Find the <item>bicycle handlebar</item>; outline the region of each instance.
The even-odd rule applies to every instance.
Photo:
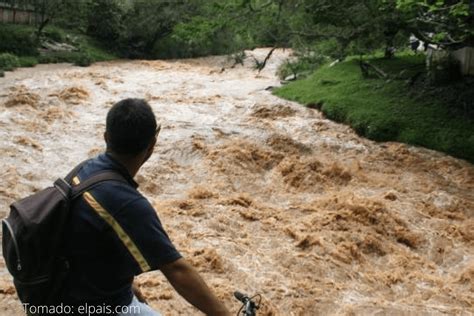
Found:
[[[239,315],[241,310],[243,315],[248,316],[255,316],[256,314],[256,310],[259,309],[260,305],[260,299],[258,303],[255,303],[252,299],[257,296],[262,297],[258,294],[253,297],[249,297],[246,295],[238,291],[234,291],[234,297],[238,300],[243,303],[243,304],[237,315]]]
[[[245,304],[249,299],[249,297],[248,297],[244,294],[238,291],[235,291],[234,294],[235,298],[241,302]]]

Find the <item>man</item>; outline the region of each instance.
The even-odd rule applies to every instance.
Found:
[[[70,266],[70,272],[63,289],[61,301],[65,305],[74,306],[76,313],[131,315],[160,315],[144,303],[139,302],[131,287],[135,276],[147,271],[159,269],[181,296],[204,313],[210,315],[230,315],[224,305],[219,301],[196,271],[176,250],[162,226],[153,207],[136,189],[138,185],[133,179],[141,167],[152,155],[159,131],[154,114],[146,101],[139,99],[125,99],[115,104],[108,112],[104,137],[107,147],[106,153],[90,160],[82,167],[73,179],[74,186],[91,176],[105,170],[111,170],[123,176],[126,182],[112,181],[102,182],[87,192],[73,204],[65,238],[64,252]]]

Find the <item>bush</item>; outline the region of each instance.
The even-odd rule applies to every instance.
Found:
[[[79,53],[77,52],[57,51],[59,52],[50,52],[46,54],[39,56],[39,59],[38,59],[40,63],[59,63],[63,62],[70,63],[75,63],[78,58]]]
[[[0,69],[2,69],[8,71],[14,70],[15,68],[20,66],[20,63],[18,57],[12,54],[8,53],[4,53],[0,54]]]
[[[4,75],[5,75],[3,70],[0,69],[0,77],[4,77]]]
[[[86,36],[81,36],[76,39],[77,43],[77,47],[83,52],[90,56],[94,62],[97,61],[104,61],[116,59],[118,58],[116,55],[108,51],[103,45],[103,43],[90,37]]]
[[[244,38],[240,34],[235,34],[230,29],[208,20],[201,17],[196,17],[185,23],[179,23],[173,27],[173,31],[170,35],[155,42],[151,54],[154,58],[187,58],[212,55],[218,55],[232,53],[238,51],[247,46]]]
[[[63,52],[51,52],[46,54],[39,57],[39,62],[42,63],[72,63],[75,65],[84,67],[88,66],[94,62],[94,60],[91,55],[86,52],[67,52],[61,51]]]
[[[36,57],[32,56],[21,56],[23,57],[19,57],[19,61],[20,67],[33,67],[38,64],[38,60]]]
[[[316,69],[327,61],[327,58],[315,52],[307,52],[303,53],[300,53],[296,60],[292,61],[288,61],[281,65],[278,70],[277,74],[281,80],[289,76],[293,75],[299,78],[306,74],[307,75],[313,73]]]
[[[74,62],[75,65],[83,67],[86,67],[92,64],[94,60],[93,59],[88,53],[80,53],[76,58]]]
[[[37,46],[37,42],[34,35],[34,29],[31,27],[16,25],[0,24],[0,52],[5,52],[12,53],[19,56],[34,56],[38,55]]]
[[[56,27],[50,26],[48,28],[47,26],[43,32],[43,35],[47,38],[53,40],[51,41],[60,42],[65,42],[67,37],[65,32],[61,29],[60,29]]]

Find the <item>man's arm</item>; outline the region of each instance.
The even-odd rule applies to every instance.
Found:
[[[179,294],[194,306],[207,315],[213,315],[226,316],[231,314],[212,292],[198,273],[183,257],[173,262],[162,266],[159,268],[165,276]]]

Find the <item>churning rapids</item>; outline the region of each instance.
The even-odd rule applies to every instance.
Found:
[[[288,57],[289,51],[275,51],[266,68],[259,74],[248,64],[232,67],[226,56],[174,61],[122,61],[98,63],[85,69],[62,64],[16,70],[0,80],[0,156],[1,162],[0,215],[5,216],[12,201],[48,186],[80,161],[104,151],[103,140],[105,114],[113,103],[127,97],[141,97],[149,101],[163,127],[155,154],[138,175],[141,190],[152,202],[176,246],[204,276],[210,285],[235,313],[240,306],[231,294],[237,289],[250,294],[261,293],[263,297],[262,315],[415,315],[473,314],[474,308],[474,168],[471,164],[436,152],[395,143],[376,143],[359,137],[348,127],[326,120],[319,112],[275,97],[265,87],[279,85],[274,70]],[[167,315],[193,315],[198,313],[173,291],[159,271],[139,276],[138,283],[152,306]],[[0,315],[21,315],[22,311],[5,265],[0,261]],[[247,53],[262,60],[269,50],[258,49]]]

